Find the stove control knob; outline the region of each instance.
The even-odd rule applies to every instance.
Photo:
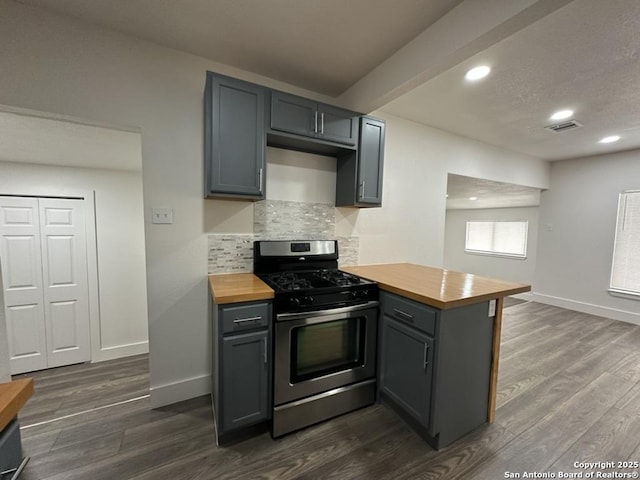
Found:
[[[353,299],[358,299],[359,297],[359,292],[355,291],[351,291],[349,294],[350,298]]]
[[[289,302],[291,306],[296,308],[301,306],[301,302],[299,298],[295,297],[292,297]]]
[[[309,306],[313,304],[313,297],[309,296],[305,296],[302,300],[302,303],[307,306]]]

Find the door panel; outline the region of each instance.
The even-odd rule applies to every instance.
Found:
[[[90,360],[90,343],[85,230],[80,202],[76,200],[56,199],[40,199],[40,224],[42,241],[43,271],[44,284],[43,288],[48,352],[48,365],[52,367],[82,362]]]
[[[44,325],[40,239],[38,219],[38,198],[0,197],[0,256],[3,262],[2,274],[5,291],[6,319],[11,359],[11,373],[15,374],[47,368],[45,323]]]
[[[51,352],[58,352],[78,349],[78,339],[76,333],[78,330],[78,316],[76,307],[79,302],[73,301],[66,301],[62,302],[52,302],[49,306],[50,321],[53,326],[51,336],[52,340],[50,348]]]
[[[9,340],[10,357],[12,362],[15,360],[32,366],[36,368],[46,368],[46,362],[45,349],[43,345],[45,339],[42,331],[40,331],[42,326],[42,306],[39,304],[25,305],[9,306],[7,309],[7,332]]]
[[[46,237],[47,242],[48,274],[48,284],[52,287],[73,286],[77,283],[74,280],[74,236],[60,236],[50,235]]]
[[[13,236],[5,235],[3,238],[7,261],[3,264],[3,268],[6,268],[6,275],[5,284],[7,288],[16,292],[19,290],[23,291],[31,289],[38,289],[40,286],[40,281],[39,274],[41,266],[35,263],[38,259],[39,239],[36,235],[17,235]]]

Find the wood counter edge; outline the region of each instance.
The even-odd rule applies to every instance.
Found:
[[[26,378],[0,384],[0,430],[1,432],[18,413],[32,395],[34,390],[33,382],[33,378]]]
[[[485,301],[501,298],[515,294],[527,292],[531,290],[531,286],[525,286],[502,290],[486,294],[473,296],[445,302],[397,287],[395,286],[377,282],[380,289],[411,299],[423,304],[443,310],[469,305]]]
[[[218,276],[229,275],[238,275],[236,274],[212,274],[208,275],[208,282],[211,296],[217,305],[264,300],[269,300],[274,298],[274,291],[260,279],[256,276],[249,273],[243,275],[249,275],[253,276],[253,282],[257,284],[261,288],[257,289],[253,289],[246,287],[238,290],[232,293],[220,294],[221,293],[216,294],[214,282]]]

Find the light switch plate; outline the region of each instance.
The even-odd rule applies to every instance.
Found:
[[[489,306],[488,317],[494,317],[496,313],[496,300],[492,300],[490,301],[489,302]]]
[[[171,208],[163,207],[152,207],[152,224],[173,224],[173,212]]]

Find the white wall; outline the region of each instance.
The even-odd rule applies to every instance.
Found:
[[[207,320],[207,232],[252,232],[252,206],[242,201],[203,200],[203,91],[207,69],[321,100],[329,100],[318,95],[262,77],[59,16],[7,0],[0,0],[0,72],[0,103],[139,128],[142,133],[143,187],[145,211],[154,205],[174,208],[173,225],[152,225],[145,218],[152,406],[160,406],[210,392],[210,330]],[[446,181],[449,172],[545,188],[548,178],[547,164],[389,116],[380,115],[387,118],[387,136],[384,207],[360,212],[342,208],[337,234],[361,236],[361,262],[368,263],[404,260],[435,265],[442,264]]]
[[[440,267],[443,263],[447,178],[450,173],[542,188],[548,187],[549,164],[545,162],[445,132],[380,112],[374,114],[386,120],[386,139],[383,196],[383,207],[378,209],[339,209],[342,218],[337,218],[337,234],[347,236],[352,234],[360,236],[360,263],[383,263],[404,261]]]
[[[537,254],[538,218],[539,207],[522,207],[518,208],[476,209],[446,210],[444,262],[444,268],[531,285],[533,283]],[[466,221],[508,221],[512,220],[528,221],[527,255],[525,259],[521,259],[481,255],[465,253]]]
[[[640,188],[640,150],[552,163],[550,189],[542,193],[540,211],[540,225],[537,267],[534,284],[534,299],[577,310],[640,324],[640,301],[613,296],[608,293],[617,211],[618,194],[624,190]]]
[[[129,171],[116,171],[13,163],[0,161],[0,194],[5,193],[36,195],[67,195],[76,191],[91,190],[95,191],[95,208],[98,274],[99,315],[98,322],[91,325],[92,351],[92,360],[97,361],[148,352],[148,337],[147,308],[141,172]]]

